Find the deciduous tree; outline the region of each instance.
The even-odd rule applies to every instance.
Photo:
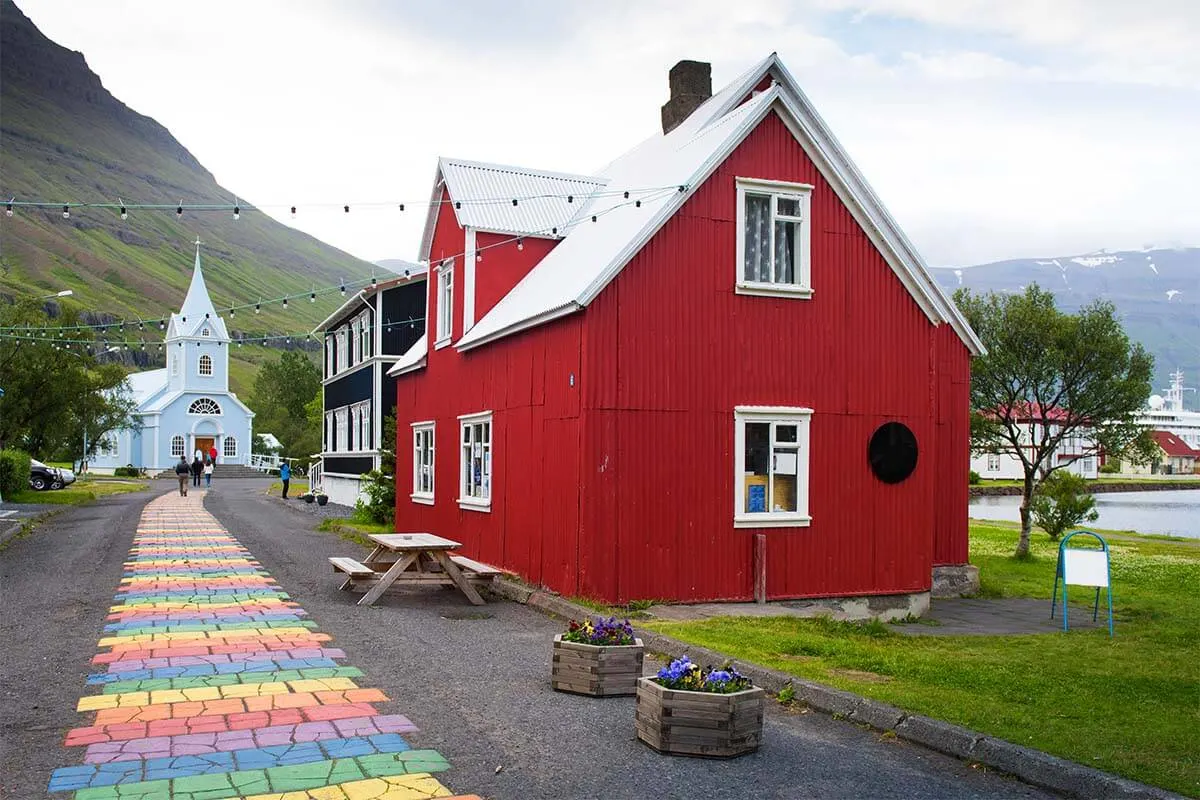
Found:
[[[1056,309],[1053,295],[1032,284],[1023,294],[975,294],[960,288],[954,299],[989,351],[973,361],[971,383],[971,440],[973,452],[1009,453],[1023,465],[1024,483],[1020,510],[1021,530],[1015,553],[1019,557],[1028,556],[1031,524],[1031,503],[1039,482],[1079,459],[1104,453],[1136,461],[1144,460],[1152,445],[1147,431],[1134,420],[1150,393],[1153,359],[1140,344],[1129,341],[1111,303],[1099,300],[1070,315]],[[1080,443],[1065,459],[1054,459],[1066,439]]]

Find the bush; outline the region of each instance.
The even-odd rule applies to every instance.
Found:
[[[31,456],[23,451],[12,449],[0,450],[0,496],[8,497],[20,491],[28,489],[31,467]]]
[[[393,477],[378,470],[373,470],[362,475],[361,489],[365,496],[366,500],[360,500],[356,505],[368,518],[372,522],[385,525],[393,525],[395,508],[395,481]]]
[[[1121,472],[1121,465],[1119,461],[1113,460],[1109,460],[1098,469],[1101,474],[1116,474]]]
[[[135,467],[131,465],[127,466],[114,468],[114,477],[140,477],[142,471],[140,467]]]
[[[973,470],[972,469],[969,473],[968,481],[969,485],[978,485],[981,479],[979,473]]]
[[[1095,510],[1095,499],[1087,490],[1087,483],[1083,477],[1064,471],[1054,473],[1039,486],[1033,499],[1031,509],[1034,523],[1048,534],[1052,541],[1058,541],[1063,533],[1085,521],[1092,522],[1100,516]]]

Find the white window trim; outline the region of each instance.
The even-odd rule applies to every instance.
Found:
[[[323,452],[335,452],[332,448],[334,441],[336,428],[335,427],[335,419],[333,410],[329,410],[325,412],[325,436],[323,444]]]
[[[327,333],[325,338],[326,348],[326,379],[335,376],[335,363],[336,343],[335,336],[331,333]]]
[[[477,255],[476,232],[475,228],[467,227],[465,231],[464,264],[463,297],[463,328],[464,334],[472,328],[475,322],[475,305],[476,259]]]
[[[434,505],[436,489],[436,423],[430,420],[428,421],[415,422],[410,425],[414,437],[412,458],[413,462],[413,483],[410,498],[413,503],[428,505]],[[428,431],[430,436],[430,463],[431,475],[429,492],[418,491],[418,468],[419,464],[415,438],[418,432]]]
[[[171,458],[182,458],[186,453],[186,442],[183,436],[177,434],[172,436],[170,443]],[[178,443],[178,452],[176,452],[176,443]]]
[[[995,472],[999,471],[1001,467],[1000,458],[999,454],[988,453],[990,454],[986,454],[986,472]]]
[[[238,455],[238,443],[236,437],[227,434],[223,439],[221,453],[224,458],[236,458]],[[233,452],[229,452],[229,445],[230,443],[234,444],[232,448]]]
[[[351,452],[348,443],[349,424],[348,419],[349,416],[347,407],[342,407],[334,411],[335,431],[335,448],[333,452],[341,453],[346,452]]]
[[[436,268],[437,276],[435,283],[435,298],[436,306],[435,333],[437,337],[434,344],[435,350],[450,344],[453,336],[453,316],[454,288],[453,261],[448,261]],[[449,285],[446,292],[446,299],[443,303],[443,275],[447,276]],[[446,333],[442,335],[443,321],[443,315],[446,315]]]
[[[811,439],[810,432],[813,409],[804,407],[756,406],[737,406],[734,410],[734,528],[766,528],[807,527],[812,523],[809,511],[810,466]],[[745,427],[746,422],[781,422],[798,425],[797,512],[776,512],[748,513],[740,510],[745,508],[744,484]]]
[[[352,322],[350,326],[351,335],[350,354],[350,361],[352,366],[360,363],[362,359],[361,346],[361,330],[360,319],[356,317]]]
[[[737,294],[808,299],[813,296],[811,281],[811,194],[814,188],[812,184],[795,183],[739,177],[735,179],[737,188],[735,290]],[[769,282],[747,281],[743,279],[745,260],[745,197],[746,193],[771,194],[771,219],[772,245],[774,241],[774,223],[777,207],[776,200],[780,195],[798,198],[801,206],[800,244],[796,268],[797,283],[788,285]],[[771,251],[774,260],[774,246]]]
[[[215,376],[215,368],[212,356],[206,353],[202,353],[197,360],[197,373],[198,377],[211,378]],[[203,366],[205,362],[205,358],[208,358],[209,373],[205,373],[203,370]]]
[[[459,495],[457,501],[461,509],[490,513],[495,477],[495,430],[492,410],[469,414],[458,416],[459,426],[456,448],[459,462]],[[463,431],[466,426],[487,422],[489,429],[488,463],[490,468],[488,476],[488,497],[484,499],[466,497],[466,462],[463,458]]]

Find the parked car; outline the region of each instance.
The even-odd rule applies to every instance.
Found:
[[[50,489],[60,489],[76,480],[76,475],[72,471],[49,466],[37,460],[32,460],[29,484],[32,489],[39,491]]]

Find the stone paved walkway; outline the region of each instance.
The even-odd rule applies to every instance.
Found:
[[[275,582],[203,507],[203,491],[194,491],[187,497],[165,495],[146,506],[100,647],[107,649],[91,659],[101,670],[87,679],[98,692],[81,698],[76,710],[96,714],[89,724],[67,732],[66,746],[85,748],[82,765],[59,768],[50,778],[49,792],[75,791],[75,800],[218,800],[223,797],[256,800],[409,800],[452,795],[433,774],[450,766],[436,750],[412,750],[401,734],[416,730],[406,717],[377,710],[388,699],[379,689],[359,687],[360,670],[338,663],[344,656]]]
[[[909,635],[1006,635],[1062,632],[1061,612],[1057,607],[1054,619],[1050,618],[1051,601],[1029,598],[956,598],[934,600],[929,611],[919,623],[891,625],[890,630]],[[1071,630],[1107,628],[1107,604],[1102,593],[1097,621],[1093,623],[1091,607],[1071,606],[1069,621]],[[1072,591],[1072,599],[1093,599],[1084,588],[1076,587]],[[1114,608],[1114,622],[1119,626],[1120,617]]]

